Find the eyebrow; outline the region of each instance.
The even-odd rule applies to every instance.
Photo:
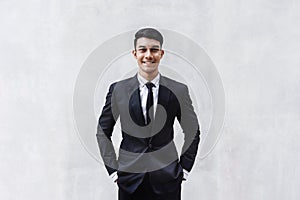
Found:
[[[160,48],[159,45],[155,45],[150,48],[158,48],[159,49]],[[139,46],[137,47],[139,48],[146,48],[146,46],[141,45]]]

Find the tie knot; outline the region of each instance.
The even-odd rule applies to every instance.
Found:
[[[148,82],[145,84],[148,89],[151,89],[156,86],[151,82]]]

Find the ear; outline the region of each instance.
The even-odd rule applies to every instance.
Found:
[[[164,50],[161,50],[161,58],[162,58],[164,54]]]
[[[137,54],[136,50],[132,50],[132,54],[137,60],[137,55],[135,54]]]

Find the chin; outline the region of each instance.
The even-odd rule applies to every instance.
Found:
[[[143,69],[146,73],[147,72],[151,73],[156,71],[158,69],[155,67],[149,66],[151,67],[146,66],[146,68],[144,65]]]
[[[141,71],[148,74],[151,74],[157,71],[155,68],[143,67],[142,66]]]

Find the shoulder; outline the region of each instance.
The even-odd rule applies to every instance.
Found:
[[[137,80],[136,76],[134,76],[129,78],[128,78],[114,82],[110,85],[110,88],[115,89],[113,88],[117,88],[120,89],[129,86],[127,85],[132,85],[136,84]]]
[[[113,93],[114,97],[116,95],[121,97],[126,96],[126,95],[131,93],[137,89],[138,89],[139,84],[137,79],[136,76],[134,76],[129,78],[128,78],[118,81],[112,83],[109,88],[109,92],[112,93]]]
[[[161,76],[160,83],[160,85],[162,85],[170,89],[176,90],[177,91],[188,90],[188,89],[187,85],[181,82],[176,81],[176,80],[169,78],[165,76]]]
[[[122,84],[127,84],[132,82],[136,80],[137,80],[136,75],[132,77],[131,77],[121,80],[120,80],[114,83],[119,84],[121,85]]]

